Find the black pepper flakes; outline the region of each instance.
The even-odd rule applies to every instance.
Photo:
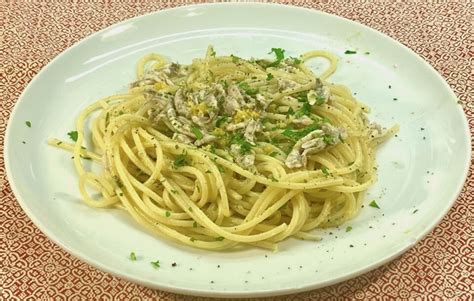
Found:
[[[174,261],[172,264],[172,267],[176,267],[177,265],[176,261],[175,263]]]
[[[351,243],[351,245],[348,246],[352,248],[354,247]]]

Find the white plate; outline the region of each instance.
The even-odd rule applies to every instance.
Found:
[[[8,176],[17,199],[32,221],[50,238],[67,251],[97,268],[149,287],[188,294],[215,296],[260,296],[292,293],[322,287],[366,272],[394,258],[412,246],[433,228],[448,211],[460,191],[467,173],[470,154],[470,139],[466,120],[455,96],[443,79],[428,64],[406,47],[382,34],[357,23],[317,11],[278,5],[240,3],[190,6],[167,10],[128,20],[98,32],[64,52],[39,73],[24,92],[13,111],[7,130],[5,156]],[[256,249],[234,252],[208,252],[185,247],[156,238],[140,228],[129,216],[117,210],[99,210],[86,207],[79,198],[76,175],[69,154],[48,146],[45,141],[51,137],[67,138],[66,133],[72,129],[74,120],[80,110],[97,98],[123,91],[133,79],[137,60],[146,53],[157,52],[187,64],[193,57],[202,56],[208,44],[213,44],[219,54],[233,54],[244,57],[263,57],[273,47],[283,47],[290,56],[314,49],[331,50],[342,58],[338,70],[331,80],[349,86],[359,98],[373,108],[372,119],[386,126],[398,123],[402,126],[399,135],[384,145],[377,154],[379,181],[370,190],[366,203],[375,198],[382,209],[365,206],[358,217],[349,223],[354,230],[345,233],[345,226],[321,232],[324,238],[321,242],[288,240],[281,244],[278,254]],[[133,263],[127,257],[133,249],[140,259]],[[149,261],[161,260],[162,268],[154,270]],[[356,55],[344,55],[346,49],[357,50]],[[27,127],[24,121],[32,121],[32,128]]]

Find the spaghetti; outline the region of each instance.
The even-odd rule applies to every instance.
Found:
[[[217,56],[210,45],[204,58],[194,59],[190,65],[169,64],[161,55],[148,54],[138,62],[137,79],[126,93],[101,99],[86,108],[76,120],[77,139],[73,145],[56,139],[49,140],[50,144],[73,152],[74,165],[79,177],[80,192],[85,203],[93,207],[117,207],[125,210],[141,225],[156,235],[202,249],[219,250],[249,245],[276,250],[278,242],[290,237],[308,240],[319,240],[310,230],[339,225],[354,217],[361,206],[365,191],[376,181],[374,156],[376,147],[396,132],[397,126],[387,130],[367,121],[368,107],[357,101],[346,87],[325,81],[336,70],[337,58],[326,51],[311,51],[298,58],[285,58],[284,49],[272,48],[276,60],[245,59],[234,56]],[[329,67],[318,77],[305,65],[306,61],[317,57],[329,60]],[[92,151],[84,148],[86,127],[91,118]],[[101,166],[102,172],[94,173],[82,163],[88,159]],[[98,192],[98,197],[90,194],[90,187]]]

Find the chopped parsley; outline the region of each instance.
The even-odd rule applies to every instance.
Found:
[[[132,261],[136,261],[137,260],[137,256],[136,256],[135,252],[132,251],[129,256],[130,260]]]
[[[218,241],[223,241],[224,239],[224,237],[220,236],[215,239]]]
[[[240,150],[241,154],[246,154],[250,153],[252,146],[244,137],[241,133],[239,133],[234,135],[233,135],[231,140],[231,144],[236,144],[240,146]]]
[[[305,116],[309,116],[311,113],[311,106],[307,101],[305,102],[304,102],[301,108],[297,111],[295,115],[298,117]]]
[[[165,212],[166,217],[170,217],[171,215],[172,214],[168,211],[166,211],[166,214]]]
[[[321,95],[317,95],[316,99],[316,103],[315,104],[320,106],[324,104],[325,102],[325,97]]]
[[[217,165],[217,167],[219,171],[219,172],[224,173],[225,171],[224,167],[221,166],[223,165]]]
[[[368,55],[371,53],[367,51],[363,54]]]
[[[320,128],[319,124],[315,123],[312,124],[302,129],[298,130],[285,129],[282,133],[285,136],[291,139],[292,140],[296,141],[302,138],[313,131]]]
[[[191,126],[191,129],[193,133],[197,139],[202,139],[204,136],[202,132],[201,132],[199,128],[193,126],[192,128]]]
[[[176,169],[180,167],[184,166],[188,164],[187,159],[187,153],[185,152],[177,156],[173,163],[173,167]]]
[[[294,115],[295,113],[295,112],[292,107],[290,107],[287,112],[288,115]]]
[[[151,262],[151,265],[156,269],[160,268],[160,261],[158,260],[154,261],[156,262]]]
[[[329,172],[327,168],[323,166],[322,168],[321,166],[321,170],[323,173],[324,174],[327,176],[329,176]]]
[[[301,63],[302,61],[299,59],[294,57],[290,57],[293,61],[293,63],[297,65]]]
[[[284,54],[285,50],[280,48],[272,48],[270,52],[268,53],[270,54],[273,52],[275,54],[276,58],[276,60],[270,64],[269,63],[268,67],[275,67],[279,65],[284,58]]]
[[[219,116],[216,121],[215,125],[217,126],[215,127],[220,127],[220,126],[228,121],[229,117],[227,116]]]
[[[369,206],[375,208],[380,209],[379,205],[377,204],[375,200],[372,200],[369,204]]]
[[[210,50],[210,55],[214,57],[216,56],[216,53],[214,49],[212,47]]]
[[[236,63],[240,60],[240,58],[236,56],[235,57],[232,53],[230,56],[231,57],[233,62]]]
[[[227,89],[228,88],[228,84],[226,80],[223,80],[222,83],[222,87],[223,85],[224,89]]]
[[[343,53],[348,54],[355,54],[358,52],[354,50],[347,50]]]
[[[31,121],[26,121],[25,124],[29,127],[31,128],[32,124]]]
[[[348,232],[349,232],[353,229],[352,226],[347,226],[345,231]]]
[[[238,85],[239,87],[240,88],[245,91],[246,94],[250,95],[254,95],[258,93],[258,89],[254,89],[249,86],[248,83],[244,82],[243,82]]]
[[[296,99],[297,97],[298,102],[302,102],[303,103],[308,102],[308,98],[306,93],[304,92],[302,92],[298,94],[297,95]]]
[[[269,81],[275,77],[270,73],[268,73],[267,76],[266,80]]]
[[[334,144],[335,140],[334,142],[334,137],[330,135],[327,134],[323,136],[323,141],[327,144]]]
[[[418,209],[416,209],[411,213],[414,214],[419,211],[418,210]]]
[[[76,131],[70,131],[72,132],[68,132],[67,134],[70,138],[72,140],[75,142],[77,141],[78,137],[78,132]]]

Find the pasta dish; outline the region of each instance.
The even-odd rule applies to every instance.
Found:
[[[306,240],[320,240],[312,229],[338,226],[354,217],[361,207],[365,192],[376,180],[375,150],[378,145],[397,132],[398,126],[386,129],[366,119],[369,108],[354,98],[348,88],[327,81],[337,68],[337,56],[324,51],[312,51],[297,57],[286,57],[284,49],[272,48],[273,59],[246,59],[235,56],[218,56],[210,45],[204,58],[196,58],[188,65],[169,62],[158,54],[148,54],[138,62],[137,77],[126,93],[103,98],[85,108],[77,118],[75,131],[69,133],[74,143],[51,139],[49,144],[72,152],[74,165],[79,177],[79,189],[85,203],[89,206],[103,208],[117,207],[127,211],[139,224],[158,236],[168,238],[186,245],[209,250],[221,250],[249,245],[276,250],[278,242],[290,237]],[[325,58],[330,66],[317,76],[304,63],[313,58]],[[101,168],[96,173],[87,160]]]

